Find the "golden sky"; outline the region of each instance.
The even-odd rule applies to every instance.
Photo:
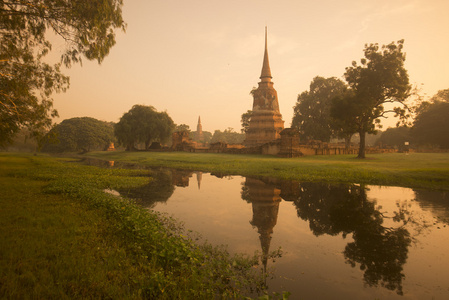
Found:
[[[405,38],[406,66],[412,83],[422,87],[422,93],[432,97],[438,90],[449,88],[449,0],[323,0],[319,1],[287,0],[268,1],[260,0],[124,0],[123,16],[128,25],[126,33],[117,33],[117,43],[101,65],[87,61],[64,72],[71,77],[71,87],[66,93],[54,95],[55,105],[60,115],[56,123],[68,118],[85,116],[115,122],[135,104],[153,105],[158,111],[167,111],[176,124],[188,124],[195,131],[199,115],[205,131],[223,130],[230,127],[240,132],[240,115],[252,108],[251,89],[257,86],[262,66],[264,46],[264,29],[268,25],[268,51],[274,86],[278,93],[280,108],[286,127],[290,126],[297,95],[307,89],[315,76],[343,78],[344,70],[355,60],[360,61],[366,43],[386,44]],[[54,42],[53,49],[56,54],[63,49],[63,41]],[[386,126],[396,123],[391,116]]]

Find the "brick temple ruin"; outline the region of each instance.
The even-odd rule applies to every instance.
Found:
[[[265,27],[265,46],[263,64],[260,78],[261,80],[258,84],[258,88],[252,91],[253,99],[252,114],[244,143],[245,147],[258,147],[281,138],[280,134],[284,127],[284,122],[280,113],[277,93],[273,86],[271,71],[268,58],[267,39],[267,30]]]
[[[285,157],[297,157],[305,155],[327,155],[350,154],[357,154],[359,148],[353,147],[348,148],[342,143],[326,143],[319,141],[301,141],[299,130],[292,128],[284,128],[284,122],[279,107],[279,103],[277,93],[273,86],[271,71],[268,58],[267,35],[267,28],[265,28],[265,46],[260,81],[257,88],[251,92],[253,99],[252,114],[243,145],[230,145],[222,142],[206,145],[192,141],[189,137],[189,132],[177,132],[173,133],[172,145],[171,149],[175,151],[201,152],[224,153],[257,154],[264,154],[275,155]],[[198,118],[197,135],[202,135],[202,127],[200,117]],[[374,149],[366,148],[367,153],[379,153],[379,149]]]

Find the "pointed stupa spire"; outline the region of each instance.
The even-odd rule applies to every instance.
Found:
[[[201,120],[199,115],[198,120],[196,136],[196,141],[199,142],[200,142],[204,140],[204,136],[203,134]]]
[[[271,77],[271,72],[269,64],[268,54],[267,45],[267,27],[265,27],[265,48],[264,57],[261,75],[260,78],[263,81],[271,81],[272,75]]]

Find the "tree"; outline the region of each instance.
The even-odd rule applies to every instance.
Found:
[[[340,138],[345,138],[345,147],[348,148],[351,142],[351,139],[354,134],[358,132],[357,121],[356,117],[357,113],[357,107],[353,105],[354,101],[354,94],[352,90],[347,90],[346,92],[333,98],[331,101],[330,115],[335,132],[335,135]]]
[[[114,130],[116,136],[119,144],[124,145],[128,151],[135,149],[137,143],[145,143],[145,149],[148,149],[152,141],[166,142],[170,138],[171,134],[175,127],[174,122],[166,112],[157,112],[155,108],[151,106],[139,105],[134,105],[129,111],[122,116],[119,122],[115,125]]]
[[[219,130],[215,130],[215,131],[210,141],[210,143],[223,142],[223,143],[232,144],[242,144],[245,138],[245,135],[241,133],[235,132],[233,128],[227,128],[222,132]]]
[[[198,142],[202,143],[207,144],[211,141],[212,137],[213,136],[211,132],[207,131],[202,131],[203,135],[202,136],[202,140],[197,140],[198,137],[197,132],[198,131],[190,131],[189,134],[189,138],[196,142]]]
[[[376,144],[381,144],[385,146],[386,145],[400,149],[402,149],[404,146],[406,142],[410,142],[411,138],[410,133],[410,129],[409,127],[401,126],[403,127],[389,128],[384,132],[382,134],[376,141]]]
[[[387,113],[393,112],[403,120],[409,117],[409,109],[406,102],[411,93],[411,88],[407,72],[404,66],[405,57],[405,53],[402,52],[404,40],[400,40],[381,47],[376,44],[365,45],[364,53],[365,58],[361,59],[361,63],[359,66],[354,60],[351,67],[347,67],[344,76],[353,94],[344,98],[343,101],[336,101],[334,105],[342,105],[337,111],[346,111],[345,115],[335,116],[343,123],[351,123],[355,125],[360,136],[360,142],[358,158],[365,158],[365,137],[366,133],[374,133],[376,130],[376,124],[380,124],[380,118],[385,117]],[[400,104],[390,110],[385,110],[384,105],[388,103]]]
[[[35,152],[40,148],[38,143],[36,139],[30,138],[30,132],[25,128],[23,128],[16,133],[11,143],[7,146],[5,148],[6,151],[17,152]]]
[[[191,131],[189,125],[183,124],[179,124],[181,125],[176,125],[175,130],[175,132],[184,131],[192,132]]]
[[[433,96],[430,100],[431,103],[442,102],[448,102],[449,104],[449,89],[444,89],[446,90],[439,90],[436,95]]]
[[[449,149],[449,142],[448,138],[449,134],[449,89],[440,91],[427,102],[422,103],[417,110],[417,115],[414,122],[411,133],[416,143],[423,145],[436,145],[442,148]]]
[[[23,127],[29,128],[32,135],[37,136],[50,127],[52,122],[51,118],[57,116],[57,111],[53,109],[52,93],[64,91],[69,87],[69,78],[61,73],[62,64],[69,68],[73,63],[81,63],[83,56],[89,60],[97,60],[100,64],[115,43],[114,29],[118,28],[125,29],[125,24],[122,18],[122,0],[61,1],[57,0],[0,0],[0,147],[10,143],[15,133]],[[51,50],[52,45],[48,39],[49,35],[47,31],[51,31],[64,40],[66,47],[61,56],[61,62],[53,65],[44,62],[44,58]]]
[[[330,116],[331,100],[336,97],[341,96],[347,89],[346,84],[341,80],[334,77],[326,78],[318,76],[311,81],[309,91],[305,91],[298,95],[297,102],[294,108],[294,113],[292,121],[292,127],[299,130],[302,138],[318,140],[328,142],[331,137],[338,134],[334,125],[333,120]]]
[[[241,124],[242,126],[241,133],[246,133],[248,130],[252,114],[252,110],[247,110],[247,112],[242,114],[241,117]]]
[[[115,141],[113,126],[111,123],[88,117],[83,117],[77,118],[66,119],[52,129],[46,136],[46,142],[43,146],[43,152],[88,152],[94,150],[102,150],[109,145],[109,143]],[[54,136],[56,139],[56,143],[52,141]]]

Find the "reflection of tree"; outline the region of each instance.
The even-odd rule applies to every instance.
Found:
[[[181,187],[185,187],[189,186],[189,180],[193,173],[194,172],[183,170],[181,170],[171,169],[172,175],[172,181],[174,185]]]
[[[293,201],[297,209],[298,216],[302,219],[309,221],[309,225],[313,233],[318,236],[324,234],[335,235],[342,233],[344,237],[351,232],[354,240],[345,247],[344,254],[347,262],[354,267],[360,263],[360,269],[364,271],[364,279],[367,284],[373,286],[380,284],[391,290],[396,290],[397,294],[402,294],[403,266],[407,259],[408,247],[411,242],[409,233],[404,227],[390,228],[382,226],[384,218],[380,211],[375,209],[375,203],[367,201],[365,188],[353,185],[337,185],[310,183],[303,183],[298,185],[297,198]],[[395,221],[405,222],[400,218],[394,218]]]
[[[363,229],[356,229],[353,236],[354,242],[348,244],[345,249],[344,254],[348,263],[355,267],[356,263],[360,263],[360,269],[364,271],[364,279],[367,284],[373,286],[378,285],[380,280],[382,285],[391,290],[395,290],[398,294],[402,295],[402,279],[405,277],[402,271],[407,258],[408,247],[411,241],[408,231],[404,228],[388,229],[384,228],[379,224],[373,221],[373,224],[369,224]]]
[[[433,191],[418,190],[414,190],[416,199],[421,207],[425,210],[429,210],[434,216],[437,220],[445,223],[449,225],[449,192]]]
[[[149,184],[137,188],[129,189],[119,190],[119,193],[124,196],[130,198],[135,199],[142,205],[146,207],[151,208],[158,202],[166,202],[170,198],[174,191],[174,186],[172,182],[172,172],[168,170],[162,170],[158,171],[153,171],[151,177]]]

